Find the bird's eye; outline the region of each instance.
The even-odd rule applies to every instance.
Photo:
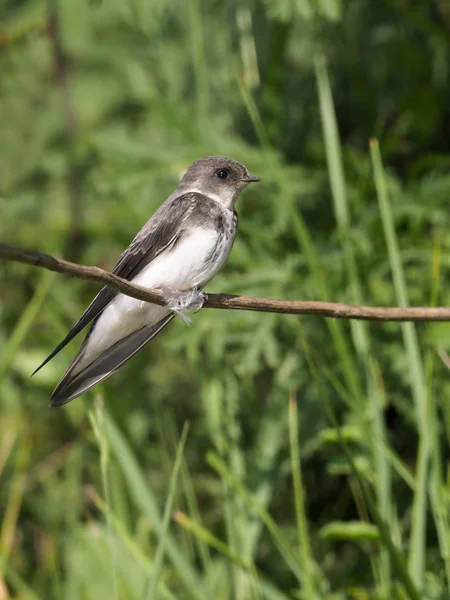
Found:
[[[221,169],[216,172],[216,175],[218,178],[223,180],[228,178],[229,174],[227,170],[223,169]]]

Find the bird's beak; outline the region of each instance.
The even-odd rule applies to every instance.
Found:
[[[250,176],[250,175],[244,178],[241,180],[247,183],[253,182],[257,182],[261,181],[261,178],[254,176]]]

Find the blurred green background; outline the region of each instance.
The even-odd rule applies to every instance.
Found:
[[[47,408],[49,395],[82,341],[77,339],[31,380],[30,374],[64,336],[97,291],[95,285],[0,260],[0,599],[62,600],[233,599],[449,599],[450,593],[449,373],[444,364],[450,344],[449,324],[381,324],[203,309],[188,328],[178,321],[104,384],[59,411]],[[159,0],[3,0],[0,7],[0,241],[109,269],[156,208],[177,185],[180,174],[194,159],[214,153],[244,162],[264,182],[246,191],[239,200],[240,231],[228,264],[207,290],[291,299],[309,299],[385,305],[449,305],[450,231],[450,7],[447,0],[251,0],[166,2]]]

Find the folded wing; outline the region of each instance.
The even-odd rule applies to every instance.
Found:
[[[186,217],[196,205],[205,198],[200,194],[194,192],[168,199],[155,213],[133,240],[130,245],[122,254],[112,272],[116,275],[131,281],[152,261],[165,250],[176,244],[177,240],[184,234],[183,223]],[[81,330],[98,317],[115,297],[117,291],[104,287],[97,295],[77,322],[62,341],[33,373],[34,375],[68,344]]]
[[[86,339],[78,354],[55,389],[50,400],[50,406],[61,406],[72,400],[109,376],[139,351],[173,319],[175,315],[171,313],[154,325],[145,327],[127,336],[106,351],[84,369],[72,376],[73,371],[78,362],[82,358],[88,337]]]

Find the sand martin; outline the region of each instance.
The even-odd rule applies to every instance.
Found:
[[[92,323],[79,351],[53,392],[50,401],[50,406],[61,406],[80,395],[109,376],[142,348],[178,314],[182,315],[187,310],[198,310],[204,302],[203,286],[213,278],[226,262],[236,236],[238,219],[234,206],[241,191],[251,182],[261,181],[258,177],[251,176],[245,166],[231,159],[213,156],[203,158],[193,163],[187,170],[178,187],[158,209],[123,253],[112,272],[121,277],[140,285],[163,292],[167,305],[161,306],[140,301],[105,287],[97,295],[65,338],[36,370],[40,369],[76,336],[83,328]]]

